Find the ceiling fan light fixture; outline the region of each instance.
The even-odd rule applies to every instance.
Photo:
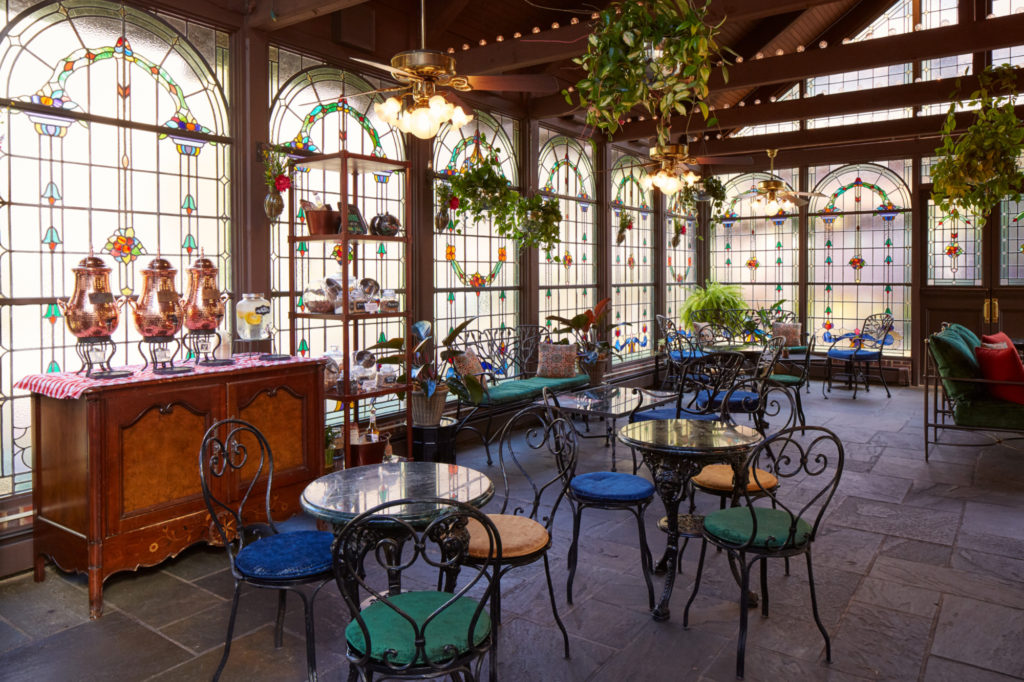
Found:
[[[374,111],[384,122],[404,133],[409,133],[421,139],[433,139],[444,123],[449,122],[457,130],[472,120],[474,116],[465,113],[461,106],[452,105],[442,94],[435,94],[429,97],[414,97],[410,106],[404,109],[402,100],[390,97],[382,103],[375,103]]]
[[[678,176],[671,172],[661,168],[651,179],[651,183],[662,192],[669,196],[673,195],[682,189],[683,185],[683,181]]]

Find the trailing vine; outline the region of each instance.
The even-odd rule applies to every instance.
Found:
[[[455,229],[460,232],[459,221],[477,223],[489,216],[498,235],[514,241],[519,248],[535,248],[555,251],[560,242],[560,223],[563,217],[557,200],[537,195],[525,197],[511,187],[509,182],[502,173],[497,157],[501,150],[495,149],[493,154],[461,173],[440,178],[437,183],[437,193],[442,206],[455,212],[456,219],[450,222],[439,220],[435,223],[438,230]]]
[[[669,143],[672,116],[689,116],[698,110],[709,126],[717,123],[706,104],[713,67],[721,65],[723,77],[728,77],[723,52],[733,52],[717,42],[721,22],[710,26],[706,20],[711,1],[667,0],[616,0],[600,13],[584,54],[572,61],[583,68],[585,75],[575,86],[580,105],[586,110],[586,122],[612,135],[638,105],[655,120],[659,146]],[[572,104],[572,93],[565,90],[566,101]]]
[[[619,224],[616,236],[615,244],[617,245],[622,243],[626,240],[627,231],[633,228],[634,224],[634,217],[632,213],[622,210],[619,217]]]
[[[1024,149],[1024,127],[1015,112],[1017,74],[1015,67],[1005,64],[998,67],[989,67],[978,74],[979,86],[966,100],[958,99],[962,83],[959,79],[942,128],[942,146],[935,150],[938,157],[930,172],[933,184],[932,199],[944,213],[956,216],[963,210],[985,217],[1006,197],[1017,202],[1022,196],[1020,189],[1024,184],[1024,175],[1017,163]],[[962,134],[955,136],[957,108],[964,105],[977,107],[974,120]]]

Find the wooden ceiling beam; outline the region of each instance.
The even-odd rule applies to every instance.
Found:
[[[805,10],[818,5],[828,4],[836,0],[776,0],[770,3],[763,0],[714,0],[709,10],[709,21],[716,22],[724,18],[728,20],[755,20],[775,15]]]
[[[920,155],[927,156],[932,154],[936,145],[933,139],[907,139],[903,140],[846,144],[805,150],[796,149],[779,151],[774,163],[775,170],[807,166],[816,166],[824,164],[842,164],[874,162],[890,159],[909,158]],[[755,155],[753,165],[741,167],[704,165],[701,172],[708,175],[767,171],[771,165],[765,154]]]
[[[441,49],[440,44],[441,39],[469,3],[469,0],[448,0],[442,10],[433,17],[428,17],[428,28],[426,38],[426,45],[434,49]]]
[[[325,17],[335,12],[364,3],[367,0],[256,0],[250,18],[250,26],[255,29],[265,31],[274,31],[312,19],[320,17]]]
[[[1024,13],[983,20],[965,25],[955,25],[839,45],[831,45],[825,49],[810,45],[805,52],[774,56],[733,65],[728,68],[728,84],[724,79],[720,69],[711,72],[710,87],[714,90],[745,89],[767,84],[791,82],[808,78],[915,61],[1008,47],[1019,44],[1024,30]]]
[[[506,37],[503,42],[492,42],[487,45],[456,54],[456,60],[459,73],[482,75],[505,72],[516,69],[565,60],[583,54],[586,40],[592,29],[588,22],[581,22],[554,29],[550,29],[534,34],[527,34],[517,39]]]

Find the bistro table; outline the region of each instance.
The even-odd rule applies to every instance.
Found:
[[[761,439],[760,433],[749,427],[733,425],[725,422],[681,419],[635,422],[622,427],[618,433],[619,440],[641,452],[643,461],[652,473],[656,489],[665,507],[667,515],[667,545],[665,553],[658,563],[657,572],[665,572],[666,581],[661,599],[653,611],[653,620],[666,621],[670,614],[669,603],[674,586],[681,530],[688,536],[700,536],[704,517],[696,515],[679,515],[679,506],[689,487],[689,480],[707,464],[726,463],[732,466],[738,490],[747,484],[746,458],[749,452]]]
[[[617,419],[626,417],[635,410],[639,412],[661,406],[677,399],[679,392],[632,388],[609,385],[602,385],[554,397],[555,402],[563,412],[581,416],[586,420],[592,417],[605,419],[605,433],[596,435],[578,434],[588,438],[603,437],[612,447],[612,471],[616,471],[616,450],[617,440],[615,436]],[[536,401],[536,404],[544,404],[544,399]]]

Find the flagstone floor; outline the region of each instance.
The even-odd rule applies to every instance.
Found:
[[[805,399],[808,422],[834,429],[847,447],[847,464],[837,495],[814,546],[815,574],[823,620],[833,637],[833,664],[825,664],[823,642],[812,621],[804,563],[796,561],[788,578],[780,565],[770,565],[771,618],[751,610],[746,665],[748,680],[877,680],[992,681],[1024,678],[1024,453],[1005,447],[938,447],[927,464],[922,453],[921,392],[912,388],[894,389],[890,400],[878,389],[854,399],[841,391],[825,402],[816,383]],[[673,600],[673,619],[658,624],[649,617],[639,563],[635,523],[628,513],[586,511],[573,607],[564,602],[565,554],[571,534],[571,516],[561,511],[555,525],[552,565],[560,611],[571,636],[572,659],[564,660],[548,602],[541,564],[514,570],[502,584],[504,617],[500,637],[499,671],[502,680],[734,680],[738,590],[728,571],[724,554],[709,552],[708,567],[686,631],[680,621],[696,565],[697,548],[688,550]],[[0,581],[0,680],[209,680],[221,655],[232,587],[224,550],[197,546],[159,567],[113,577],[105,584],[105,616],[89,622],[85,580],[48,568],[46,581],[34,584],[30,572]],[[273,649],[274,594],[249,590],[242,595],[235,640],[223,680],[303,680],[305,660],[301,604],[291,600],[283,649]],[[316,600],[317,653],[321,680],[345,680],[343,630],[348,618],[336,589],[330,584]],[[582,442],[581,470],[609,468],[610,453],[598,439]],[[498,467],[487,467],[482,449],[468,442],[459,444],[458,463],[489,471],[497,484]],[[657,558],[665,542],[655,523],[664,511],[657,500],[647,512],[648,537]],[[701,509],[717,508],[717,500],[701,499]]]

